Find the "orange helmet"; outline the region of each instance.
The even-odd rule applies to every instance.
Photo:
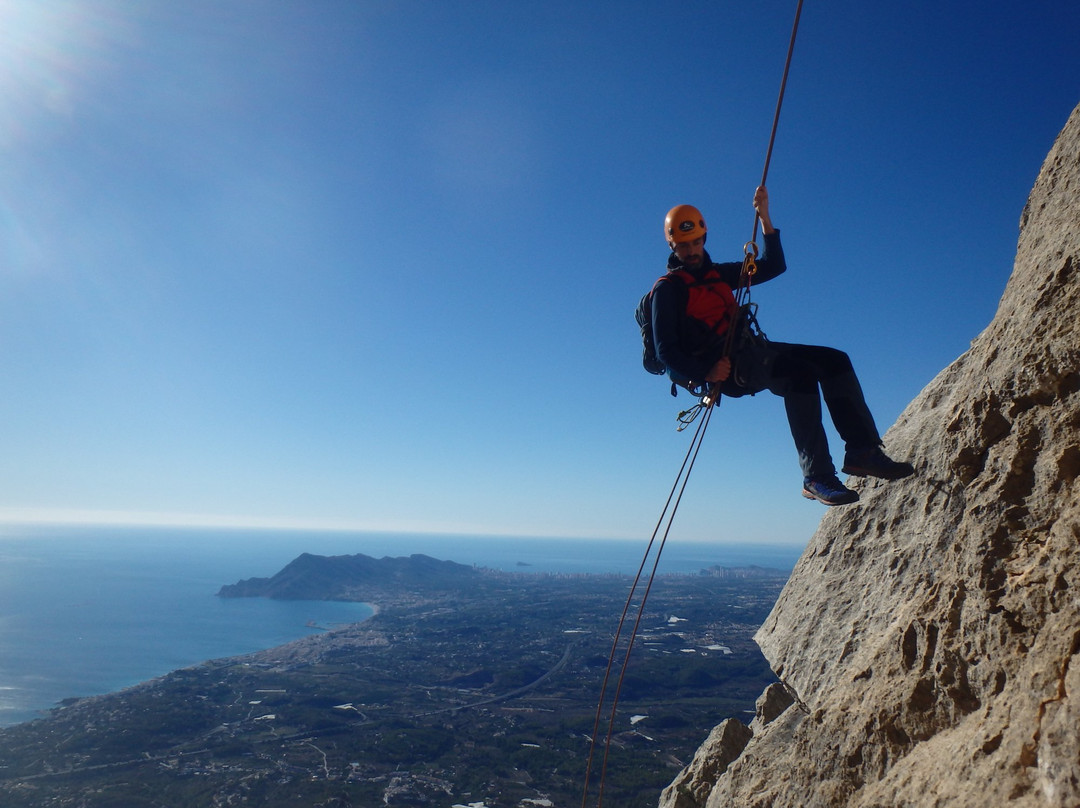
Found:
[[[686,204],[674,206],[666,215],[664,227],[666,240],[670,243],[679,243],[693,241],[706,234],[707,228],[702,214],[696,207]]]

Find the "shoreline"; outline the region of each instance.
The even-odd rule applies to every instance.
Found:
[[[337,620],[329,621],[331,628],[306,620],[302,622],[303,633],[298,636],[251,650],[245,650],[235,653],[213,654],[191,663],[172,666],[162,672],[139,676],[133,681],[128,677],[118,677],[111,682],[88,683],[88,688],[94,691],[76,695],[71,694],[77,687],[67,688],[67,695],[51,694],[46,701],[28,700],[23,707],[15,700],[0,710],[0,732],[37,720],[48,718],[54,711],[61,710],[88,699],[104,697],[146,685],[178,671],[193,668],[225,660],[232,660],[262,653],[313,637],[365,623],[381,611],[380,605],[366,601],[294,601],[294,603],[313,603],[361,605],[368,608],[371,612],[361,619],[345,621]],[[4,682],[0,684],[0,693],[8,694],[23,692],[33,692],[35,688]],[[37,677],[28,669],[20,675],[32,682]],[[77,641],[71,645],[81,653],[85,653],[85,648]],[[102,647],[98,662],[109,653]],[[12,720],[5,718],[5,713],[22,717]],[[265,598],[251,598],[252,601],[265,601]]]

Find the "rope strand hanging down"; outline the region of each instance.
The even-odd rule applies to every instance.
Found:
[[[607,762],[616,720],[616,712],[625,674],[648,596],[655,578],[661,555],[703,440],[713,409],[711,405],[704,409],[704,416],[699,423],[645,551],[620,618],[610,652],[597,707],[586,766],[582,799],[582,808],[587,806],[594,757],[605,703],[618,649],[625,624],[657,537],[661,537],[643,594],[637,608],[637,612],[612,697],[599,777],[597,807],[602,806]]]

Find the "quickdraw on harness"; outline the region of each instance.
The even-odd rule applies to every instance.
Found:
[[[713,412],[720,396],[718,384],[713,384],[702,394],[692,416],[689,412],[680,414],[680,431],[695,420],[699,414],[703,414],[647,546],[620,618],[613,641],[598,701],[586,767],[581,806],[587,808],[593,764],[606,699],[623,631],[646,567],[656,545],[656,550],[648,580],[642,593],[612,696],[600,770],[596,807],[602,808],[607,761],[616,724],[618,702],[633,647],[664,546],[669,535],[676,513]],[[765,185],[770,163],[802,8],[803,0],[798,1],[760,185]],[[756,243],[758,217],[755,213],[752,239],[744,245],[744,255],[736,301],[749,307],[749,290],[757,270],[758,249]],[[735,328],[728,328],[724,356],[730,354]],[[756,309],[750,308],[753,313],[756,327]]]

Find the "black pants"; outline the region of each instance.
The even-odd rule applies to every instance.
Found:
[[[777,351],[767,389],[783,398],[792,436],[798,452],[800,464],[804,477],[831,475],[836,473],[822,421],[822,398],[826,404],[835,427],[848,450],[874,447],[880,444],[879,434],[848,355],[840,350],[826,347],[773,342],[770,346]]]

